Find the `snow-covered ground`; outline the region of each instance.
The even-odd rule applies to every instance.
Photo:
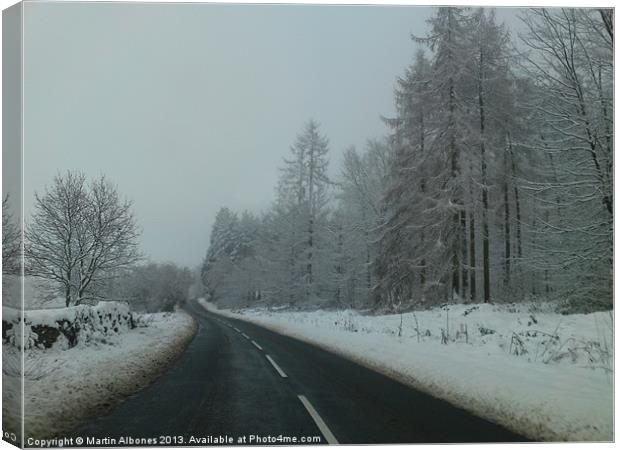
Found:
[[[611,313],[560,315],[536,305],[450,305],[448,310],[440,308],[412,313],[378,316],[362,315],[352,311],[291,312],[286,310],[249,309],[238,311],[220,310],[204,300],[199,302],[210,311],[262,325],[275,331],[307,341],[352,359],[536,440],[559,441],[567,440],[608,441],[613,439],[613,334]]]
[[[137,328],[83,343],[67,350],[59,345],[46,350],[34,349],[25,351],[25,437],[43,438],[66,433],[86,420],[104,413],[129,395],[151,383],[181,354],[195,333],[196,326],[194,320],[185,312],[146,314],[138,317]],[[20,394],[19,373],[19,352],[14,346],[4,344],[3,349],[3,380],[5,392],[3,411],[5,417],[15,416],[11,411],[19,411]]]

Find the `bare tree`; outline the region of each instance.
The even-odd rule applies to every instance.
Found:
[[[102,177],[87,185],[84,173],[68,171],[65,175],[57,175],[51,187],[47,188],[43,195],[35,194],[35,207],[32,222],[26,231],[26,254],[29,274],[57,282],[63,289],[67,306],[80,304],[97,297],[97,287],[140,260],[137,244],[139,232],[131,210],[131,202],[121,199],[115,186]]]
[[[607,309],[612,305],[613,271],[609,270],[613,262],[613,206],[614,200],[613,161],[613,28],[608,28],[611,11],[567,9],[533,9],[522,17],[528,31],[520,38],[530,51],[523,65],[524,72],[533,82],[539,93],[530,103],[530,114],[538,123],[539,133],[530,133],[529,145],[543,163],[528,175],[526,187],[538,214],[535,233],[545,234],[545,240],[539,242],[529,264],[545,274],[545,294],[553,293],[578,310]]]
[[[20,250],[21,245],[20,240],[20,230],[14,220],[12,215],[9,210],[9,196],[7,193],[2,202],[2,270],[3,274],[14,274],[19,272],[20,268]]]

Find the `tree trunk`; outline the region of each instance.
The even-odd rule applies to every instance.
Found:
[[[343,249],[344,245],[343,232],[342,225],[338,225],[338,238],[337,242],[338,250],[337,252],[338,258],[336,269],[337,277],[337,286],[336,299],[337,305],[341,306],[342,300],[342,295],[343,275],[344,271],[343,264]]]
[[[483,91],[483,67],[484,61],[482,47],[480,50],[480,63],[478,83],[479,116],[480,120],[480,140],[482,188],[482,204],[483,208],[482,217],[483,262],[483,280],[484,302],[487,303],[490,301],[490,271],[489,240],[488,211],[489,205],[488,198],[487,175],[487,170],[485,150],[485,111]]]
[[[306,288],[306,300],[308,300],[312,294],[313,274],[313,267],[314,223],[315,208],[314,201],[314,190],[315,152],[314,143],[310,145],[309,165],[308,198],[308,211],[309,215],[308,226],[308,254]]]
[[[453,215],[453,223],[455,234],[453,238],[452,274],[452,296],[460,294],[460,271],[461,267],[460,256],[460,242],[462,235],[461,224],[462,224],[460,212],[458,209]],[[455,184],[455,190],[460,171],[459,169],[458,156],[456,144],[454,117],[454,88],[451,84],[450,89],[450,102],[449,106],[450,112],[450,142],[451,164],[451,176]],[[453,195],[453,202],[455,205],[462,206],[458,195],[455,191]]]
[[[420,152],[423,156],[425,153],[425,132],[424,113],[424,109],[420,114],[420,130],[419,128],[420,136]],[[420,284],[422,295],[424,295],[424,292],[426,280],[426,262],[423,256],[420,263],[421,267],[420,274]],[[424,252],[425,244],[425,231],[422,227],[420,237],[420,246]],[[420,182],[420,192],[424,195],[426,191],[426,185],[425,180],[423,177]]]
[[[448,126],[450,139],[449,146],[451,161],[451,176],[455,186],[452,201],[458,207],[462,206],[461,201],[457,192],[457,187],[460,170],[459,167],[459,157],[456,143],[455,104],[455,92],[454,79],[450,76],[448,81],[449,89],[449,122]],[[460,240],[462,237],[460,215],[459,210],[455,210],[453,217],[453,224],[455,232],[452,244],[452,290],[451,297],[460,293]],[[449,47],[452,45],[452,11],[450,8],[448,18],[449,22],[448,29],[448,37],[447,39]],[[453,56],[449,55],[450,59]]]
[[[473,207],[474,203],[473,186],[471,179],[469,185],[470,193],[470,197],[472,200],[472,208],[469,214],[469,254],[470,260],[469,260],[470,292],[470,301],[475,303],[476,297],[476,256],[475,233],[475,211]]]
[[[468,247],[467,242],[467,212],[463,209],[460,213],[460,230],[461,234],[460,238],[460,242],[462,254],[462,267],[461,271],[462,275],[461,298],[464,302],[467,297],[469,270],[467,266]]]
[[[65,289],[65,295],[66,307],[72,306],[71,305],[71,292],[70,285],[67,285]]]
[[[510,265],[511,253],[510,220],[510,213],[508,181],[507,166],[507,156],[505,151],[504,156],[504,179],[503,186],[504,208],[504,285],[508,286],[510,282],[511,269]]]
[[[517,253],[518,260],[520,266],[522,259],[523,255],[522,250],[522,243],[521,220],[522,220],[521,213],[520,197],[518,185],[517,181],[516,166],[511,140],[509,141],[509,145],[511,160],[511,168],[515,201],[516,225]]]
[[[312,292],[313,274],[313,221],[312,215],[309,220],[308,237],[308,252],[307,275],[307,300],[311,295]]]

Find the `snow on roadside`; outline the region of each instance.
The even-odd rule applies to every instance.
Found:
[[[609,441],[613,439],[613,348],[611,313],[561,315],[525,306],[465,305],[450,305],[449,310],[438,309],[408,313],[402,315],[367,316],[351,311],[275,312],[264,309],[256,309],[237,311],[221,310],[202,299],[201,305],[212,312],[262,325],[275,331],[315,344],[356,361],[502,425],[535,440],[558,441]],[[450,337],[447,346],[441,343],[442,330]]]
[[[58,346],[44,350],[35,349],[26,351],[25,370],[25,437],[41,438],[63,435],[93,417],[104,414],[131,394],[149,385],[183,352],[195,334],[196,326],[194,319],[182,310],[174,313],[145,314],[139,317],[137,328],[113,336],[109,336],[65,350]],[[6,392],[15,392],[17,398],[4,399],[3,410],[5,417],[12,411],[19,411],[19,372],[11,374],[11,367],[19,367],[19,351],[12,346],[3,345],[3,366],[9,368],[9,373],[3,372],[3,381]]]

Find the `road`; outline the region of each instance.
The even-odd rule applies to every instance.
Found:
[[[135,394],[109,414],[76,431],[75,436],[106,438],[125,436],[157,439],[161,436],[170,436],[170,445],[203,445],[212,443],[198,438],[230,437],[236,445],[240,437],[246,436],[245,444],[263,443],[278,444],[289,439],[316,438],[322,443],[360,444],[387,443],[514,442],[526,439],[499,426],[325,350],[246,322],[222,317],[206,311],[199,305],[192,303],[185,308],[198,322],[199,327],[196,335],[181,358],[150,387]],[[280,435],[286,439],[282,442],[272,440]],[[250,441],[251,436],[259,436],[261,441]]]

